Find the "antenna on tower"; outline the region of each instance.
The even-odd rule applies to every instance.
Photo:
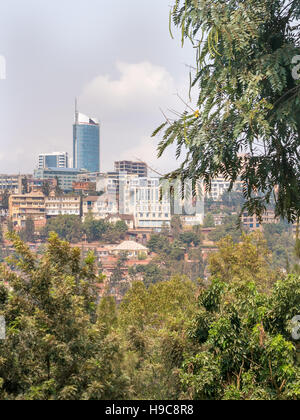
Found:
[[[76,96],[75,101],[75,124],[78,124],[79,118],[78,105],[78,101]]]

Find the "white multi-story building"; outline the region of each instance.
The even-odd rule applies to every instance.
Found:
[[[135,219],[135,226],[138,228],[146,228],[159,229],[163,227],[163,225],[169,225],[171,220],[171,205],[169,196],[166,193],[161,195],[160,178],[141,178],[131,175],[125,176],[120,180],[119,193],[119,199],[120,213],[125,214],[133,214]]]
[[[38,164],[38,169],[57,168],[68,168],[69,166],[69,160],[68,153],[66,152],[54,152],[52,153],[41,154],[39,155]]]
[[[219,176],[212,181],[212,186],[211,190],[208,194],[207,192],[207,197],[211,198],[215,201],[217,201],[221,200],[223,194],[228,191],[228,190],[230,186],[230,181],[225,180],[224,176]],[[237,181],[233,187],[233,191],[236,191],[241,189],[241,182]]]
[[[72,215],[81,216],[81,200],[80,196],[65,195],[61,196],[56,196],[52,193],[50,196],[45,198],[45,203],[46,217],[54,217],[60,215]]]
[[[134,219],[134,224],[136,228],[156,229],[159,230],[165,225],[170,225],[171,219],[173,214],[177,214],[183,217],[183,221],[188,225],[195,225],[203,223],[204,211],[203,199],[199,201],[190,196],[186,200],[170,198],[170,185],[163,185],[159,177],[140,177],[134,174],[118,173],[111,173],[109,174],[102,174],[98,180],[98,189],[105,192],[102,196],[86,197],[83,201],[83,217],[90,213],[97,219],[104,219],[111,215],[132,215]]]
[[[97,220],[105,219],[109,215],[118,214],[118,205],[116,196],[111,194],[106,193],[101,196],[88,196],[83,199],[83,216],[84,220],[88,214],[92,214],[93,218]]]

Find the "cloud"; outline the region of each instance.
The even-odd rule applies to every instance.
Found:
[[[175,151],[170,152],[157,161],[157,151],[156,151],[159,138],[151,139],[151,134],[157,126],[161,124],[164,118],[160,111],[160,107],[165,110],[171,108],[182,111],[183,105],[175,94],[179,92],[184,98],[188,89],[182,80],[175,80],[169,72],[164,68],[145,61],[133,64],[117,61],[116,66],[119,75],[114,78],[108,75],[98,75],[85,86],[79,101],[80,109],[84,113],[88,113],[92,116],[99,117],[102,123],[101,134],[102,170],[111,170],[114,160],[140,158],[164,172],[176,168]]]
[[[100,109],[107,110],[111,110],[127,112],[132,111],[145,112],[151,110],[153,111],[153,106],[158,106],[169,97],[176,92],[176,85],[174,80],[167,70],[162,67],[154,65],[146,61],[141,63],[133,64],[118,61],[116,67],[120,75],[119,79],[113,79],[108,75],[100,75],[93,79],[85,88],[83,92],[83,97],[87,97],[91,101],[98,104]]]

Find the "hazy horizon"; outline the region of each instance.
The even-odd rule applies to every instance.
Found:
[[[175,154],[171,151],[157,162],[155,150],[159,139],[150,139],[151,132],[164,120],[159,108],[172,108],[181,109],[182,105],[176,95],[177,91],[187,98],[188,69],[185,64],[191,64],[195,55],[190,45],[180,49],[180,34],[175,31],[176,39],[171,39],[168,26],[169,1],[155,0],[141,4],[138,0],[106,2],[95,0],[87,0],[83,3],[69,0],[48,2],[39,0],[13,0],[3,4],[0,19],[0,55],[5,56],[7,67],[7,79],[0,81],[0,173],[32,173],[39,153],[66,151],[72,156],[72,127],[74,115],[74,101],[77,96],[81,112],[97,118],[101,121],[101,171],[112,170],[114,160],[141,158],[161,172],[176,168]]]

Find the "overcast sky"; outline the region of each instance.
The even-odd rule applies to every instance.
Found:
[[[175,41],[170,38],[168,25],[170,0],[29,0],[11,0],[1,3],[0,24],[0,55],[5,56],[7,65],[7,79],[0,81],[0,173],[33,172],[39,153],[58,151],[72,151],[72,130],[75,95],[79,100],[79,111],[101,119],[101,160],[102,170],[112,170],[114,160],[141,158],[162,172],[176,167],[174,152],[157,161],[155,152],[158,139],[150,139],[151,132],[164,120],[158,108],[183,108],[175,95],[178,91],[182,96],[187,97],[188,70],[185,64],[192,64],[194,55],[192,47],[188,46],[182,49],[180,45],[180,33],[176,34]]]

